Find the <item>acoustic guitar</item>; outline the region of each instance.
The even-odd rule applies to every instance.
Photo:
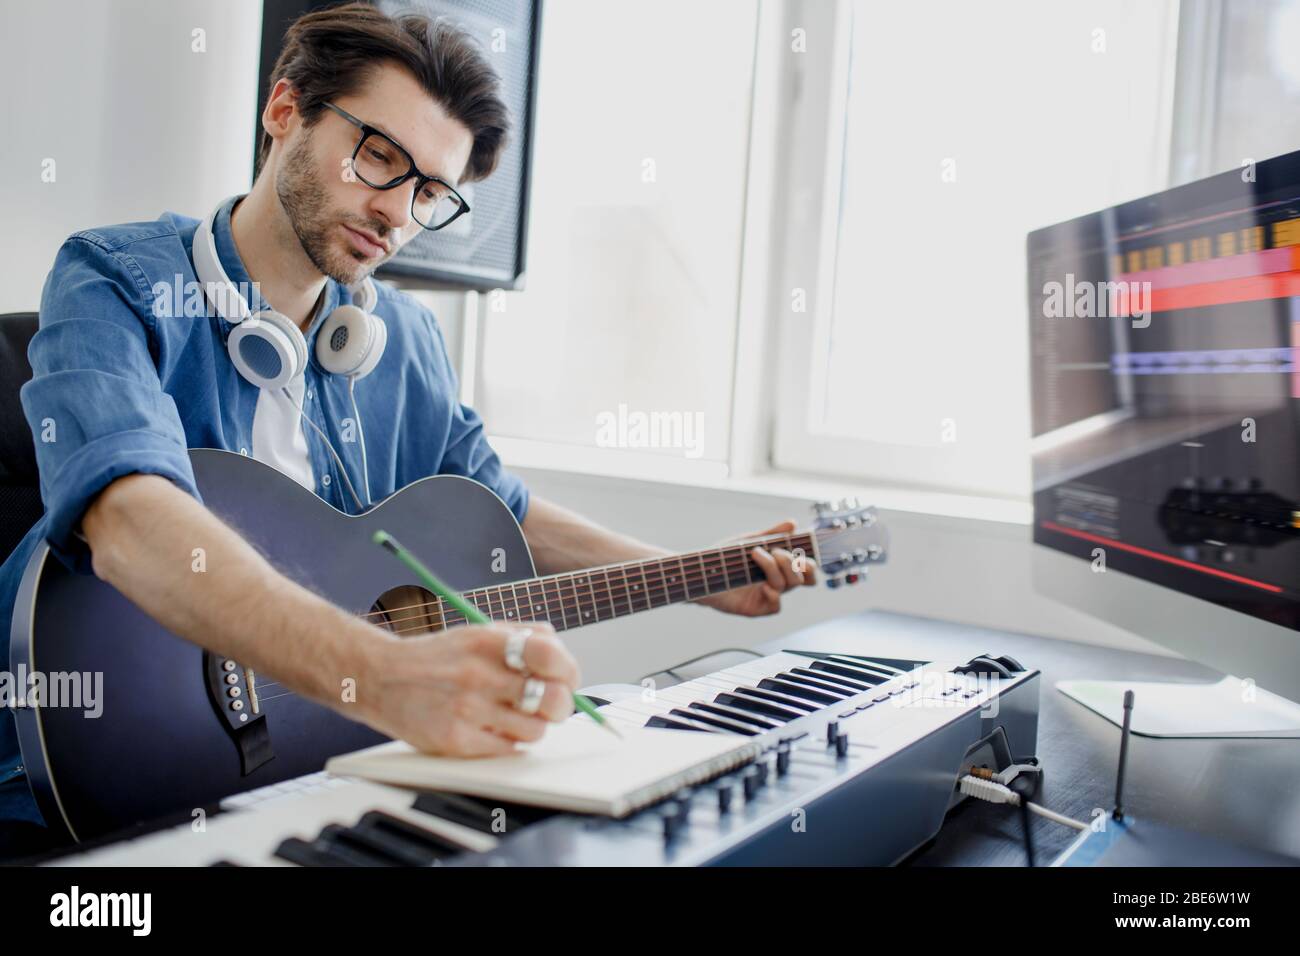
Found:
[[[11,634],[11,673],[45,675],[46,692],[34,687],[15,713],[23,759],[36,800],[48,824],[80,841],[144,821],[212,806],[226,796],[319,770],[329,757],[383,742],[382,734],[278,685],[273,676],[254,672],[170,633],[107,583],[69,571],[42,543],[26,567],[17,596]],[[412,574],[371,542],[380,527],[394,534],[438,575],[494,620],[549,622],[558,632],[705,596],[765,579],[747,551],[758,544],[789,549],[815,566],[832,586],[860,579],[869,565],[885,560],[888,535],[871,508],[821,506],[810,530],[676,555],[537,577],[525,538],[512,512],[490,489],[466,477],[434,476],[417,481],[358,515],[345,515],[272,467],[240,454],[213,449],[189,451],[199,491],[207,507],[262,552],[279,571],[336,604],[398,634],[428,633],[463,623],[459,615],[417,584]],[[78,674],[103,683],[95,709],[67,704]]]

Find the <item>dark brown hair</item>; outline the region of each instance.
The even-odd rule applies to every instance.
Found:
[[[432,20],[417,14],[389,15],[367,3],[353,2],[302,15],[288,27],[279,57],[268,81],[267,96],[281,78],[288,80],[298,94],[298,107],[308,128],[320,119],[326,101],[357,92],[384,61],[406,69],[450,116],[464,125],[474,137],[472,148],[462,182],[482,181],[495,169],[506,144],[510,123],[508,110],[500,95],[500,79],[478,43],[468,34],[443,18]],[[259,174],[270,151],[272,139],[263,128],[257,163]]]

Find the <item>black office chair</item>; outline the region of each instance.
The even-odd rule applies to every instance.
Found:
[[[7,557],[43,514],[33,437],[20,404],[19,389],[33,375],[27,357],[27,348],[38,327],[38,313],[29,312],[0,315],[0,561]]]

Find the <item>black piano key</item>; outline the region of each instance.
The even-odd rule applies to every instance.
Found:
[[[365,814],[351,832],[379,847],[407,866],[429,866],[436,860],[460,853],[462,849],[445,839],[382,811],[370,811]]]
[[[780,705],[764,699],[754,697],[738,692],[724,692],[715,696],[714,701],[720,704],[734,707],[774,718],[786,723],[805,715],[804,712]]]
[[[350,854],[336,852],[334,848],[322,844],[319,840],[309,843],[298,838],[292,837],[281,842],[275,851],[274,856],[302,866],[315,866],[335,867],[365,865]]]
[[[880,669],[900,672],[908,672],[924,666],[929,662],[910,659],[898,659],[875,656],[852,655],[836,653],[830,653],[827,658],[834,660],[840,660],[848,662],[855,662]]]
[[[724,731],[753,737],[759,733],[757,729],[734,720],[709,714],[705,712],[691,709],[675,708],[668,713],[710,725]]]
[[[890,675],[865,670],[861,668],[840,663],[823,660],[817,660],[810,664],[810,669],[844,676],[864,681],[873,686],[883,683],[890,679]]]
[[[317,838],[337,851],[353,853],[361,860],[367,860],[369,866],[408,866],[412,865],[402,853],[394,851],[389,842],[380,835],[371,832],[330,823]]]
[[[661,728],[679,730],[684,730],[713,733],[718,731],[714,728],[687,718],[676,717],[660,714],[649,718],[644,726],[650,728]]]
[[[764,678],[757,683],[760,688],[767,690],[780,692],[825,706],[844,700],[849,694],[834,694],[826,692],[798,683],[777,678]]]
[[[835,695],[840,699],[847,699],[867,689],[865,686],[860,689],[853,688],[842,684],[833,683],[819,676],[806,676],[788,672],[784,672],[773,676],[777,679],[803,684],[829,694]]]
[[[830,683],[851,689],[855,692],[860,692],[868,689],[874,685],[859,679],[852,679],[839,675],[831,674],[825,671],[816,671],[801,667],[791,668],[788,673],[816,680],[820,682]]]
[[[417,797],[412,805],[413,809],[469,827],[483,833],[499,835],[503,832],[514,832],[529,824],[553,815],[556,811],[501,801],[488,802],[464,795],[440,792],[424,792]],[[497,810],[504,811],[505,817],[501,817]]]
[[[774,729],[781,725],[781,721],[736,708],[705,701],[696,701],[687,706],[691,708],[733,719],[756,727],[762,730]]]
[[[781,691],[766,689],[750,686],[735,687],[735,692],[743,693],[749,696],[777,703],[805,714],[815,712],[822,709],[822,705],[810,701]]]
[[[891,677],[897,676],[916,667],[921,666],[922,662],[885,659],[865,658],[853,655],[831,654],[825,660],[885,674]]]

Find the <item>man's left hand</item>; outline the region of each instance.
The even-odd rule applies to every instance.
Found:
[[[795,586],[815,584],[815,563],[809,555],[795,554],[784,548],[768,548],[756,546],[748,552],[763,573],[766,580],[701,599],[693,603],[704,604],[725,612],[746,616],[759,616],[772,614],[780,611],[781,595]],[[744,541],[775,534],[789,534],[795,530],[795,522],[787,520],[767,530],[738,537],[734,541]]]

